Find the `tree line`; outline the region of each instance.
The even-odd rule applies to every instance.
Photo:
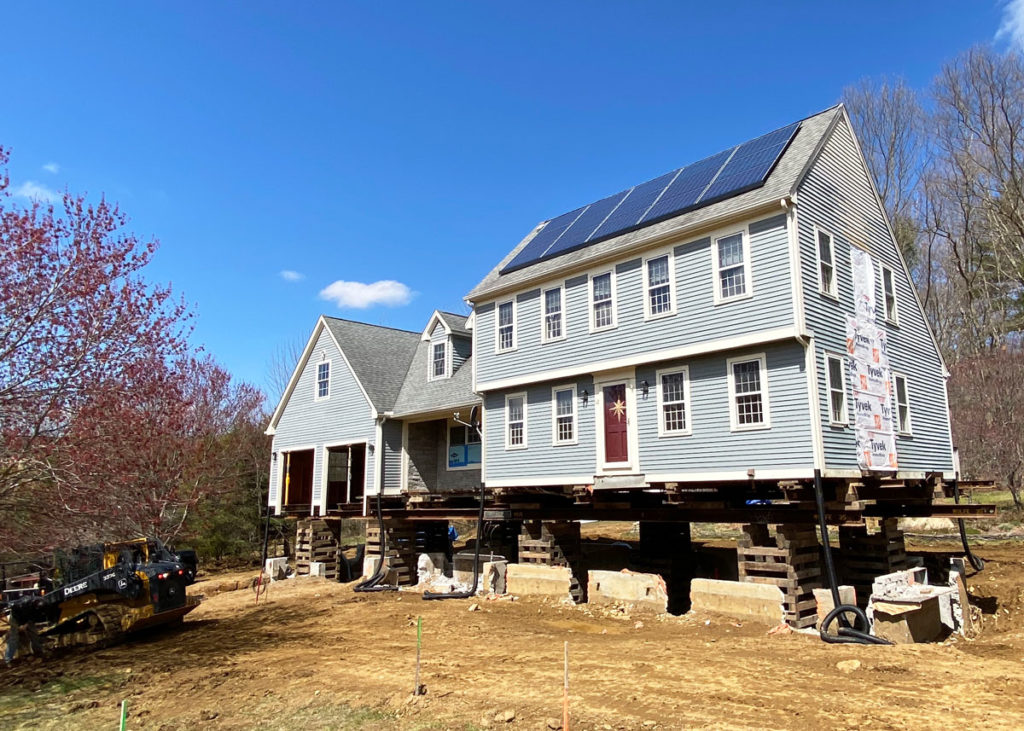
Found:
[[[948,386],[954,433],[964,477],[996,479],[1010,487],[1016,506],[1020,508],[1024,461],[1024,359],[1021,336],[1024,325],[1024,61],[1019,53],[979,45],[945,64],[928,89],[916,90],[899,78],[867,79],[844,90],[843,97],[930,325],[950,371]]]

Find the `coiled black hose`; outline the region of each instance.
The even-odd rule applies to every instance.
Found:
[[[965,555],[972,567],[979,572],[983,569],[985,564],[984,560],[974,555],[971,550],[968,541],[964,519],[960,517],[957,522],[962,543]],[[958,479],[952,480],[954,500],[956,504],[960,505],[960,494],[958,484]]]
[[[353,588],[353,592],[364,593],[390,591],[398,591],[398,586],[384,585],[380,584],[386,574],[385,566],[386,554],[386,538],[382,510],[382,493],[377,493],[376,509],[380,541],[380,558],[374,574]]]
[[[462,599],[473,597],[476,593],[479,579],[479,564],[481,549],[484,539],[485,486],[481,479],[479,506],[473,569],[473,577],[471,587],[468,591],[460,592],[436,593],[425,591],[423,595],[423,600]]]
[[[822,640],[828,643],[847,643],[891,645],[889,641],[869,634],[869,625],[866,614],[857,606],[842,604],[838,588],[838,582],[832,556],[825,510],[825,504],[820,470],[815,469],[814,484],[819,525],[826,567],[834,608],[825,617],[820,626],[820,635]],[[829,633],[828,629],[837,619],[840,625],[836,634]],[[855,625],[851,627],[846,615],[854,615]]]

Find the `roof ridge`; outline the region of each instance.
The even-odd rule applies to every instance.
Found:
[[[393,331],[417,335],[420,334],[417,332],[390,326],[379,325],[345,318],[340,318],[322,314],[321,316],[327,319],[351,324],[382,329],[392,330]]]

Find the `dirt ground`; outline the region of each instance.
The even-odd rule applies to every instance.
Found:
[[[569,641],[571,729],[811,728],[892,729],[945,727],[999,729],[1024,729],[1024,543],[979,546],[986,570],[968,580],[973,602],[982,612],[981,635],[972,641],[957,637],[942,644],[886,647],[824,644],[816,635],[770,634],[766,625],[711,616],[631,615],[528,599],[479,600],[479,611],[469,611],[469,600],[429,602],[412,593],[355,594],[350,586],[309,578],[273,584],[267,603],[257,606],[249,589],[211,595],[180,628],[155,631],[127,643],[94,651],[76,650],[44,661],[30,660],[0,671],[0,725],[9,728],[116,728],[122,699],[128,699],[129,729],[254,728],[425,729],[558,728],[562,717],[563,643]],[[423,619],[421,697],[413,698],[417,616]],[[226,582],[223,576],[195,585],[201,593]],[[923,548],[953,552],[954,544]]]

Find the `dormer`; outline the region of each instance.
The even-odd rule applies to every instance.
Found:
[[[440,380],[450,378],[472,353],[472,337],[468,317],[435,310],[422,334],[421,339],[430,343],[427,360],[427,381]]]

